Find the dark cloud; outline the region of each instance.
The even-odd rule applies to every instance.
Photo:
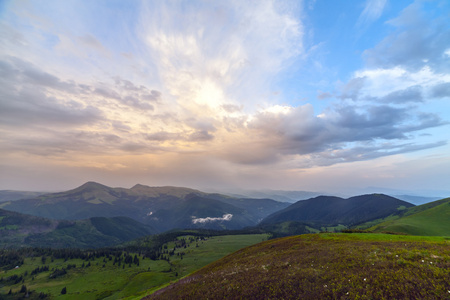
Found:
[[[118,121],[112,121],[111,125],[112,125],[113,128],[120,131],[127,132],[131,130],[131,127],[127,125],[122,122]]]
[[[389,103],[397,103],[418,102],[422,102],[424,101],[422,93],[422,87],[418,85],[414,85],[416,86],[412,86],[405,89],[392,92],[385,96],[378,99],[382,102]]]
[[[66,93],[75,97],[82,95],[94,95],[115,100],[123,104],[136,109],[154,111],[154,103],[158,103],[161,98],[161,93],[155,90],[151,90],[143,86],[137,86],[128,80],[124,80],[119,77],[114,77],[114,85],[102,84],[98,84],[96,87],[84,84],[78,84],[72,81],[63,81],[53,75],[38,69],[34,65],[12,56],[0,61],[0,73],[1,77],[0,84],[1,91],[16,91],[27,90],[32,91],[36,94],[43,93],[54,90]],[[36,98],[32,96],[27,102],[32,106],[41,105],[32,99]],[[58,102],[50,104],[58,107]],[[12,101],[8,100],[4,97],[4,101]],[[45,104],[50,101],[44,101]]]
[[[436,85],[431,88],[431,96],[437,98],[441,98],[450,97],[450,82],[445,82],[447,83],[443,83]]]
[[[115,91],[114,90],[103,87],[97,87],[96,89],[95,87],[94,93],[98,95],[103,97],[117,100],[121,101],[122,99],[120,95]]]
[[[198,142],[210,141],[210,140],[214,139],[214,136],[207,131],[205,130],[199,130],[189,135],[188,139],[189,141]]]
[[[92,106],[86,106],[76,101],[61,102],[56,98],[48,96],[38,89],[28,88],[26,86],[17,91],[12,90],[6,91],[3,89],[0,90],[0,122],[4,124],[12,125],[21,127],[25,127],[33,124],[37,124],[51,126],[59,126],[64,125],[68,126],[86,124],[92,124],[104,120],[103,114],[101,110]]]
[[[172,133],[164,131],[154,133],[146,135],[146,139],[150,141],[159,141],[161,142],[169,140],[177,140],[181,139],[181,135],[176,133]]]
[[[141,85],[137,86],[130,81],[123,79],[119,77],[113,77],[115,85],[111,86],[104,84],[100,84],[101,86],[96,87],[94,93],[103,97],[116,100],[125,105],[141,110],[154,110],[154,105],[150,103],[158,103],[161,99],[161,93],[155,90],[151,90]]]
[[[448,70],[450,66],[450,61],[444,53],[450,48],[450,28],[448,25],[448,18],[441,18],[437,19],[432,17],[432,12],[426,12],[421,7],[421,3],[416,2],[402,11],[398,18],[391,20],[388,24],[392,25],[396,29],[394,33],[388,36],[374,48],[364,52],[365,58],[370,66],[376,67],[389,68],[400,66],[412,70],[418,70],[426,66],[428,66],[437,71]]]
[[[369,144],[355,147],[336,149],[333,151],[327,151],[311,154],[308,160],[303,160],[298,167],[328,166],[333,164],[349,162],[371,160],[381,157],[418,151],[433,148],[444,146],[448,143],[445,141],[440,141],[438,142],[418,145],[413,143],[393,144],[384,143],[380,144],[368,143]]]
[[[53,96],[48,95],[47,89],[66,90],[71,92],[77,87],[72,83],[63,82],[56,77],[44,72],[38,70],[32,65],[18,59],[11,58],[0,62],[0,105],[0,123],[23,127],[31,124],[50,125],[70,125],[91,124],[103,119],[103,114],[99,109],[92,106],[86,106],[81,103],[74,100],[64,99],[64,102]]]
[[[351,79],[342,89],[341,96],[340,94],[339,98],[344,99],[350,99],[354,101],[358,100],[359,96],[361,90],[364,86],[366,79],[365,77],[358,77]]]
[[[6,84],[8,84],[10,88],[25,85],[32,85],[38,89],[48,88],[70,92],[77,92],[77,86],[72,82],[65,82],[56,77],[37,68],[34,65],[14,57],[8,57],[0,62],[0,74],[5,76],[2,80],[2,84],[6,89]]]
[[[317,97],[317,98],[321,100],[326,99],[333,97],[333,95],[331,93],[327,92],[325,92],[319,91]]]
[[[306,155],[310,160],[307,164],[332,164],[338,162],[361,160],[419,150],[442,145],[442,143],[421,145],[412,143],[403,146],[402,141],[411,139],[411,134],[430,128],[447,124],[434,114],[415,113],[409,108],[399,108],[386,105],[356,106],[341,106],[327,112],[319,117],[315,116],[311,106],[305,105],[294,109],[287,113],[274,113],[266,112],[258,114],[250,123],[248,127],[254,143],[259,143],[258,149],[265,149],[256,154],[259,162],[267,162],[274,161],[277,157],[289,155]],[[229,150],[230,160],[236,161],[236,154]],[[253,149],[250,153],[257,153],[257,149]],[[241,151],[245,151],[251,147],[247,146]],[[245,161],[252,162],[252,160],[241,159]]]
[[[60,156],[72,152],[78,152],[96,154],[101,154],[114,149],[123,143],[123,139],[114,134],[99,132],[77,131],[60,131],[49,129],[42,130],[37,134],[30,134],[26,136],[16,136],[12,135],[7,137],[8,143],[3,143],[0,138],[0,147],[9,152],[23,152],[35,155],[44,156]]]

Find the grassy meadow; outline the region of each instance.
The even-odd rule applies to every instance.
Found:
[[[295,236],[271,240],[242,249],[211,264],[170,286],[158,291],[146,299],[170,299],[276,299],[450,299],[450,239],[442,237],[423,237],[399,235],[354,233],[344,234],[325,233]]]
[[[408,215],[398,219],[387,220],[368,229],[370,231],[378,231],[376,232],[386,231],[399,232],[412,235],[435,236],[446,236],[450,237],[450,199],[448,198],[418,207],[414,207]],[[432,204],[439,204],[429,208],[427,207]]]
[[[184,239],[186,247],[176,248],[171,255],[167,253],[163,259],[153,260],[146,258],[140,253],[126,253],[132,257],[137,257],[139,263],[115,263],[115,257],[93,257],[89,260],[75,259],[53,259],[49,256],[43,261],[42,257],[25,257],[24,262],[20,267],[0,272],[0,299],[18,299],[26,295],[19,292],[24,284],[28,290],[34,291],[30,295],[37,298],[40,292],[50,295],[52,299],[139,299],[156,289],[196,270],[241,248],[255,244],[267,239],[267,234],[254,234],[252,235],[238,235],[216,236],[200,240],[193,236],[187,236],[177,237],[178,242]],[[174,248],[176,241],[172,241],[162,247],[169,252]],[[55,270],[66,269],[66,274],[51,278]],[[33,270],[47,266],[49,270],[32,275]],[[23,279],[16,283],[8,278],[21,275]],[[65,286],[67,294],[60,294]],[[12,295],[7,295],[11,289]],[[121,257],[125,257],[125,251]]]

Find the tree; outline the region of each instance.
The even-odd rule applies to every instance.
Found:
[[[67,293],[66,287],[65,287],[61,290],[61,294],[63,294],[63,295]]]
[[[22,285],[20,292],[21,293],[26,293],[27,291],[27,289],[25,285]]]

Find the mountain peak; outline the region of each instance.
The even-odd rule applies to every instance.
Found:
[[[78,188],[104,188],[108,186],[106,186],[101,184],[93,181],[89,181],[85,183]]]
[[[145,185],[139,184],[134,185],[131,189],[131,190],[144,189],[148,188],[150,187]]]
[[[102,190],[107,190],[112,189],[109,187],[96,182],[90,181],[88,181],[82,185],[68,192],[90,192]]]

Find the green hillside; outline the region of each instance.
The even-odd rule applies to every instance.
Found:
[[[389,231],[403,233],[412,235],[433,236],[450,236],[450,198],[440,200],[414,207],[407,210],[400,218],[383,222],[368,229],[370,231],[380,232],[385,231]]]
[[[436,237],[420,237],[378,234],[311,234],[272,240],[243,249],[213,263],[167,287],[152,294],[144,299],[449,299],[450,260],[450,240]]]
[[[155,233],[155,230],[148,226],[126,217],[104,218],[100,217],[83,220],[72,221],[62,220],[54,220],[17,213],[0,209],[0,248],[37,247],[68,248],[96,248],[116,245],[139,237]]]

